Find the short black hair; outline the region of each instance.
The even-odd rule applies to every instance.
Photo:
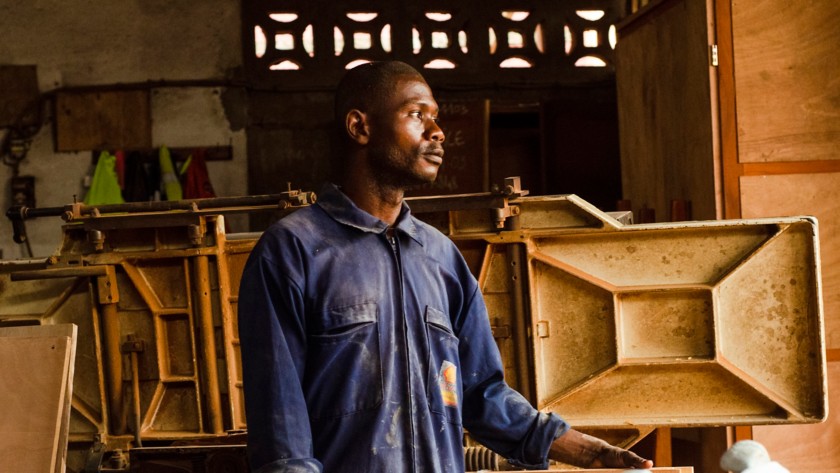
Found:
[[[384,61],[378,62],[365,63],[348,70],[336,88],[334,116],[338,126],[343,127],[348,111],[358,109],[364,112],[374,110],[381,104],[382,98],[389,96],[397,78],[405,76],[415,76],[423,80],[422,75],[413,67],[403,62],[397,61]]]

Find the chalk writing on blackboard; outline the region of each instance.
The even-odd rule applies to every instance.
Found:
[[[445,156],[437,178],[434,183],[412,191],[409,195],[427,195],[472,193],[486,191],[487,159],[487,113],[486,100],[476,101],[440,101],[439,123],[446,137],[444,144]]]

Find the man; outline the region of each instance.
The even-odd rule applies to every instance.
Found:
[[[443,160],[444,134],[437,123],[438,107],[426,82],[416,70],[400,61],[362,65],[348,72],[336,91],[336,116],[341,136],[341,184],[325,186],[316,205],[300,210],[269,227],[251,254],[240,285],[239,321],[251,467],[260,472],[464,472],[463,428],[485,445],[525,467],[546,467],[547,456],[580,466],[651,467],[651,462],[576,431],[554,414],[540,413],[504,382],[500,355],[491,334],[486,309],[476,281],[454,244],[439,232],[413,217],[403,199],[405,189],[433,181]]]

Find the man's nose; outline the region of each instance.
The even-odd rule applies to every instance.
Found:
[[[429,128],[429,136],[431,141],[444,142],[445,138],[445,135],[443,131],[440,127],[435,121],[431,121],[431,124]]]

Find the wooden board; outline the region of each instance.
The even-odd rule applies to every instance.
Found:
[[[39,112],[39,87],[38,87],[36,66],[0,65],[0,115],[0,128],[11,126],[20,126],[21,122],[38,125],[37,118],[32,117]]]
[[[827,349],[840,348],[840,237],[840,173],[819,173],[763,176],[742,176],[740,180],[743,218],[772,217],[798,215],[813,215],[819,220],[820,246],[826,337],[826,345]]]
[[[71,324],[0,328],[0,358],[3,362],[0,366],[0,414],[0,463],[4,470],[25,473],[64,472],[69,424],[70,403],[72,394],[72,380],[77,328]]]
[[[693,219],[716,219],[720,188],[715,167],[718,158],[716,111],[714,69],[710,67],[708,55],[710,4],[704,1],[670,0],[658,2],[619,27],[619,38],[616,48],[616,73],[623,196],[632,201],[634,214],[638,215],[643,206],[654,209],[657,222],[670,221],[670,200],[691,200]]]
[[[773,162],[819,160],[840,160],[837,150],[840,145],[840,55],[836,52],[840,40],[840,28],[830,19],[840,17],[840,3],[835,0],[819,0],[803,3],[780,0],[755,0],[748,2],[732,2],[732,19],[737,107],[739,158],[741,162]]]
[[[151,118],[149,92],[145,90],[130,91],[60,92],[56,94],[55,112],[56,128],[56,151],[62,152],[101,149],[151,148]]]
[[[627,473],[637,470],[615,469],[552,469],[550,470],[531,470],[531,473],[539,473],[543,472],[560,473]],[[648,470],[642,470],[645,471],[649,471],[655,473],[694,473],[694,467],[655,467]]]
[[[759,426],[753,428],[753,438],[766,447],[772,459],[780,463],[793,473],[840,473],[840,457],[837,453],[837,449],[840,444],[840,378],[840,360],[828,363],[829,391],[829,419],[824,423],[807,425]]]

